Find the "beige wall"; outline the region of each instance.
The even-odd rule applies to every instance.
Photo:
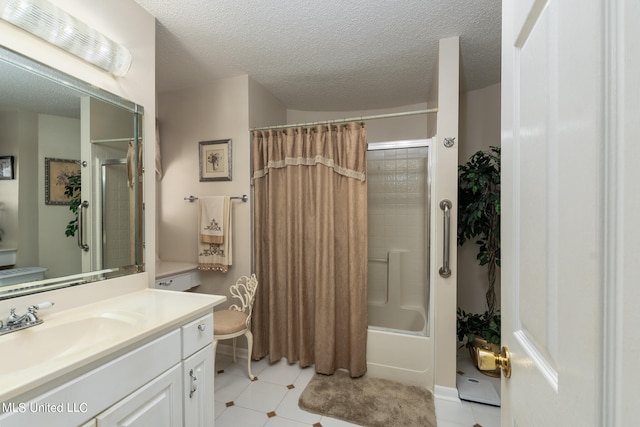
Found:
[[[249,80],[247,75],[215,81],[205,86],[162,93],[158,96],[160,131],[160,142],[164,175],[159,184],[158,203],[159,227],[158,234],[159,238],[158,255],[162,261],[180,261],[196,263],[198,259],[197,248],[197,202],[191,203],[183,199],[189,196],[250,195],[249,134]],[[205,293],[224,294],[237,277],[251,273],[251,245],[250,236],[251,202],[245,203],[235,200],[233,204],[233,265],[226,274],[217,272],[201,272],[202,284],[197,291]],[[199,141],[232,139],[232,181],[199,182]]]
[[[422,114],[419,115],[389,118],[367,121],[367,138],[368,142],[379,142],[399,140],[420,139],[426,138],[428,134],[427,129],[427,121],[428,115]],[[386,109],[328,112],[322,112],[291,110],[287,111],[287,123],[291,124],[304,123],[327,120],[333,120],[383,114],[387,114],[410,111],[421,110],[428,108],[426,103],[425,103]]]
[[[465,163],[471,155],[480,150],[487,150],[491,146],[500,146],[501,129],[500,108],[500,101],[501,87],[499,83],[491,86],[462,94],[460,100],[460,127],[459,164]],[[458,249],[458,306],[466,311],[477,312],[483,312],[487,309],[485,295],[487,288],[487,267],[480,267],[476,259],[478,247],[474,242],[468,242]],[[500,301],[500,274],[499,271],[496,286],[499,307]]]
[[[77,240],[73,238],[65,238],[64,233],[68,222],[74,218],[68,206],[45,205],[45,191],[42,184],[45,180],[45,158],[53,158],[75,160],[80,160],[80,120],[49,115],[38,115],[38,146],[37,161],[38,191],[32,196],[37,198],[38,225],[37,244],[39,251],[37,263],[33,264],[28,264],[23,261],[21,250],[18,257],[18,266],[22,267],[31,266],[39,266],[49,268],[44,277],[57,277],[74,274],[81,271],[81,252],[77,247]],[[21,217],[19,221],[21,227],[29,228],[32,223],[23,221]]]

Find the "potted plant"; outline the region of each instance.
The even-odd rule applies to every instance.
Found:
[[[460,342],[467,338],[465,345],[470,348],[470,352],[475,363],[475,351],[472,347],[479,346],[499,352],[500,346],[500,315],[498,311],[495,287],[497,269],[500,265],[500,147],[491,147],[486,151],[479,151],[472,155],[466,163],[459,166],[459,198],[457,240],[459,246],[472,239],[479,246],[476,258],[481,266],[487,266],[487,290],[485,295],[487,310],[482,314],[468,313],[458,308],[457,316],[457,335]]]
[[[78,172],[65,176],[64,189],[64,195],[69,198],[69,209],[75,217],[66,225],[65,234],[68,237],[73,237],[77,231],[78,227],[78,212],[81,202],[81,174]]]

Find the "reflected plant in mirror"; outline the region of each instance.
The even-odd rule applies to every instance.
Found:
[[[77,172],[70,175],[65,176],[64,189],[64,195],[70,200],[69,209],[73,215],[73,219],[66,225],[65,234],[68,237],[74,237],[78,229],[78,219],[79,209],[81,202],[81,173]]]
[[[143,270],[142,159],[142,123],[143,107],[11,51],[0,46],[0,146],[15,159],[15,180],[0,180],[0,191],[2,195],[1,228],[5,231],[0,242],[0,300],[139,272]],[[73,163],[80,171],[64,175],[60,192],[64,191],[64,203],[46,204],[47,186],[60,177],[48,177],[45,162],[54,159]]]

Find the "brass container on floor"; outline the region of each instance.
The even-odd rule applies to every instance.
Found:
[[[478,364],[476,348],[479,348],[490,351],[497,355],[500,355],[501,350],[499,345],[489,343],[485,340],[481,338],[476,337],[468,348],[470,356],[476,369],[483,374],[492,377],[501,377],[501,371],[500,367],[496,367],[496,369],[488,371],[478,369]]]

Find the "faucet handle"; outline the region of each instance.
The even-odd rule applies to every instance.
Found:
[[[54,304],[54,302],[48,301],[41,303],[36,305],[37,308],[40,309],[44,309],[51,308]]]
[[[37,310],[51,308],[54,304],[54,303],[50,301],[46,301],[38,304],[33,305],[29,307],[29,311],[35,311]]]

